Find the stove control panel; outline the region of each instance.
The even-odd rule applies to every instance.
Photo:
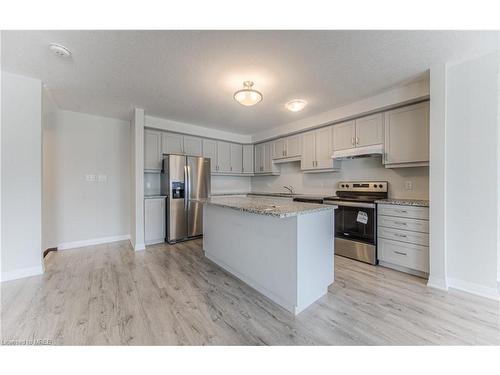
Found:
[[[388,192],[388,181],[344,181],[338,183],[338,191],[343,191],[364,192]]]

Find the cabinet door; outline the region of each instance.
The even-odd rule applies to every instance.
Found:
[[[285,156],[288,157],[299,157],[301,154],[302,138],[301,140],[302,136],[301,134],[298,135],[290,136],[286,138],[285,151]]]
[[[145,130],[144,135],[144,169],[157,170],[161,169],[162,156],[161,149],[161,132],[149,130]]]
[[[333,150],[336,151],[340,150],[349,149],[355,147],[355,136],[356,138],[355,130],[356,132],[355,125],[355,120],[333,125]]]
[[[301,169],[314,169],[315,163],[315,131],[310,131],[302,134],[302,148],[301,165]]]
[[[429,103],[426,102],[389,111],[385,113],[385,151],[384,164],[413,163],[429,162]]]
[[[183,136],[176,134],[163,132],[162,135],[162,152],[166,154],[184,154],[183,145]]]
[[[145,199],[144,207],[145,211],[144,221],[145,237],[145,243],[150,244],[164,242],[165,236],[165,198],[159,199]]]
[[[231,152],[230,143],[227,142],[217,141],[217,166],[218,164],[217,172],[231,172]]]
[[[285,148],[285,138],[281,138],[274,141],[272,141],[272,159],[280,159],[286,157]]]
[[[369,116],[358,119],[355,122],[356,126],[356,146],[359,147],[372,145],[379,144],[383,143],[383,114],[377,114]]]
[[[254,148],[255,158],[254,169],[255,173],[262,173],[263,171],[264,151],[264,144],[256,144]]]
[[[184,152],[186,155],[195,156],[202,156],[202,139],[197,137],[185,136],[184,137]]]
[[[231,144],[230,147],[230,161],[231,165],[230,167],[230,171],[234,173],[242,173],[243,163],[243,149],[242,145],[238,144]]]
[[[333,163],[331,158],[332,152],[332,127],[331,126],[322,128],[315,131],[315,149],[316,159],[315,168],[319,169],[332,168]]]
[[[267,142],[264,144],[263,159],[263,168],[264,172],[268,173],[272,172],[272,165],[273,167],[272,160],[272,142]]]
[[[243,145],[243,149],[242,151],[243,155],[242,172],[251,174],[254,173],[254,169],[253,165],[254,161],[254,146],[252,145]]]
[[[204,138],[202,143],[203,149],[203,157],[212,159],[211,160],[210,162],[211,166],[211,172],[213,173],[217,172],[217,142],[213,140],[205,139]]]

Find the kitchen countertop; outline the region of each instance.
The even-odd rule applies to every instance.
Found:
[[[199,201],[204,204],[213,205],[251,213],[282,218],[290,217],[333,209],[337,208],[337,206],[331,205],[324,205],[298,202],[279,200],[268,197],[248,196],[244,197],[228,196],[220,196],[206,199],[200,199]]]
[[[166,195],[146,195],[145,194],[144,199],[152,199],[165,198],[169,197]]]
[[[379,204],[402,205],[413,206],[425,207],[429,207],[429,201],[427,200],[405,199],[396,199],[390,198],[392,199],[387,199],[377,200],[376,203]]]
[[[301,194],[297,193],[291,194],[284,192],[230,192],[226,193],[215,193],[211,194],[212,197],[221,196],[231,196],[235,195],[254,196],[274,197],[289,198],[311,198],[309,199],[319,198],[323,199],[323,198],[332,196],[334,194],[327,195]]]

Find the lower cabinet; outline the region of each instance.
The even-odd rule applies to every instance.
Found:
[[[429,216],[427,207],[421,207],[398,205],[392,205],[378,204],[378,227],[377,250],[379,263],[384,266],[427,278],[429,271]]]
[[[145,237],[145,244],[148,245],[165,242],[166,218],[166,198],[162,197],[157,198],[146,198],[144,201],[144,215]]]

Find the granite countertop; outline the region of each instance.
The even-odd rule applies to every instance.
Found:
[[[254,196],[272,197],[289,198],[294,198],[298,197],[303,198],[320,198],[322,199],[326,197],[332,195],[324,195],[302,194],[296,193],[292,194],[284,192],[229,192],[225,193],[214,193],[210,195],[214,197],[219,196],[230,196],[235,195]]]
[[[251,213],[282,218],[290,217],[333,209],[337,208],[337,206],[306,203],[281,200],[265,197],[250,196],[242,197],[221,196],[200,200],[198,200],[204,204],[224,207]]]
[[[392,199],[387,199],[377,200],[376,203],[380,204],[401,205],[414,206],[425,207],[429,207],[429,201],[427,200],[405,199],[396,199],[390,198]]]
[[[169,197],[166,195],[146,195],[145,194],[144,199],[152,199],[165,198]]]

